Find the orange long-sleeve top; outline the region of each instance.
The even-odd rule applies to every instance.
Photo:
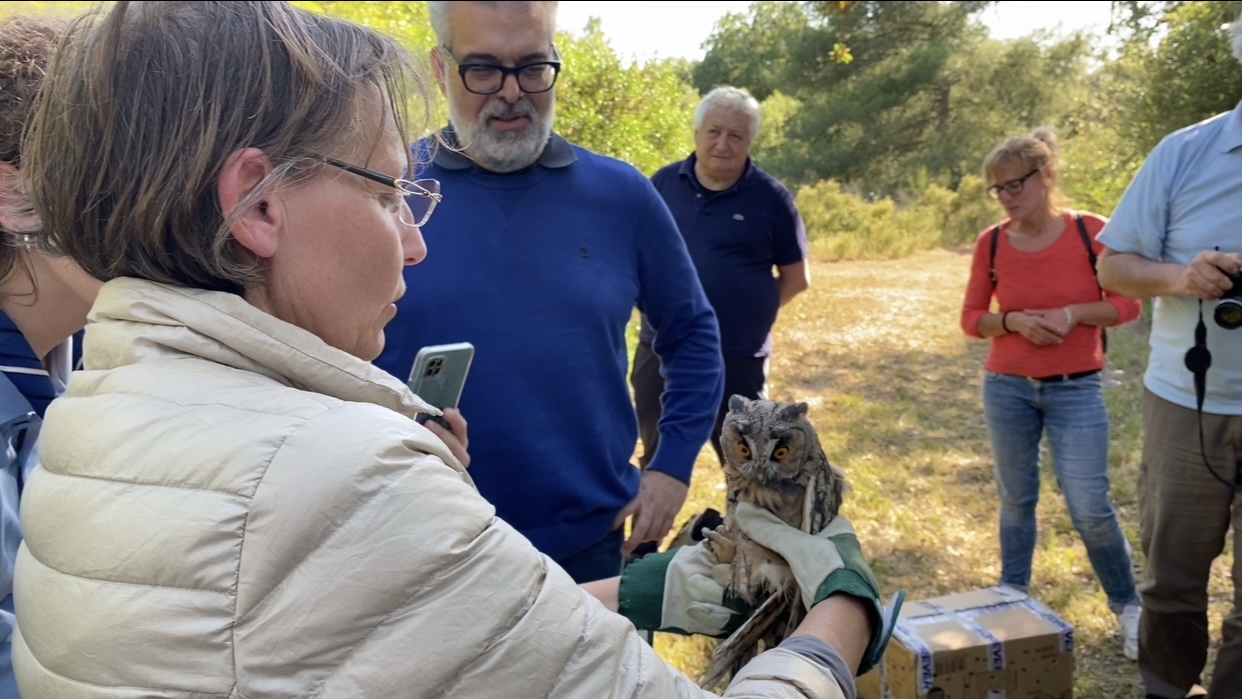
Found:
[[[989,314],[994,297],[1000,313],[1033,309],[1051,309],[1101,300],[1101,292],[1073,215],[1067,212],[1063,231],[1055,242],[1043,250],[1032,252],[1018,250],[1011,245],[1007,233],[1009,219],[1002,222],[994,264],[998,281],[994,289],[989,273],[990,263],[991,227],[982,232],[976,241],[970,275],[961,314],[961,327],[968,336],[983,338],[978,329],[981,318]],[[1017,332],[992,338],[985,369],[995,373],[1033,377],[1068,374],[1101,369],[1104,361],[1100,327],[1080,323],[1059,345],[1035,345]],[[1103,298],[1117,309],[1119,318],[1112,325],[1120,325],[1135,320],[1141,312],[1141,301],[1104,291]],[[1096,239],[1108,220],[1095,214],[1083,212],[1082,216],[1098,258],[1103,247]]]

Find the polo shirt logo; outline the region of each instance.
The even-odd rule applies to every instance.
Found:
[[[578,256],[582,259],[590,259],[590,253],[589,249],[585,247],[581,247],[578,251]]]
[[[742,221],[746,219],[745,218],[743,214],[739,213],[735,213],[732,218],[738,221]]]

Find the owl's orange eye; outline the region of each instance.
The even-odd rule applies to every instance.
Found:
[[[789,448],[785,446],[781,446],[774,451],[773,455],[773,459],[778,461],[782,460],[788,456],[790,452]]]
[[[749,458],[751,455],[751,451],[747,444],[743,442],[739,442],[737,446],[738,452],[743,458]]]

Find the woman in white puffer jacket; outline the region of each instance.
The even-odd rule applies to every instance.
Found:
[[[494,514],[468,477],[465,421],[450,413],[452,432],[415,423],[418,412],[437,412],[372,364],[403,289],[402,269],[426,256],[419,228],[439,200],[435,183],[400,179],[411,167],[402,124],[406,104],[428,105],[428,94],[394,43],[368,30],[273,2],[122,2],[73,26],[47,78],[27,148],[31,194],[52,243],[105,282],[89,318],[84,365],[46,416],[41,466],[27,487],[16,586],[19,628],[13,644],[19,685],[25,699],[268,697],[699,697],[705,693],[658,658],[630,623],[579,587]],[[868,570],[848,562],[814,573],[815,606],[796,640],[761,656],[739,672],[730,696],[844,697],[865,654],[872,663],[884,646]],[[694,567],[671,556],[639,582],[598,582],[591,591],[634,614],[652,610],[684,631],[721,631],[719,620],[697,629],[688,608],[730,611],[705,600],[663,594]]]

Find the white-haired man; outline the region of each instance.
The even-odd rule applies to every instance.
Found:
[[[711,436],[711,444],[723,466],[720,437],[729,397],[738,394],[754,400],[765,396],[773,328],[779,309],[810,286],[804,223],[786,186],[751,162],[750,149],[760,129],[760,105],[746,90],[724,85],[709,92],[699,104],[694,121],[695,151],[687,158],[664,167],[651,180],[673,214],[694,263],[696,272],[719,321],[725,376],[724,389]],[[659,358],[652,345],[659,339],[652,325],[644,317],[631,375],[644,451],[638,462],[645,466],[657,450],[662,413],[661,396],[664,386]]]

